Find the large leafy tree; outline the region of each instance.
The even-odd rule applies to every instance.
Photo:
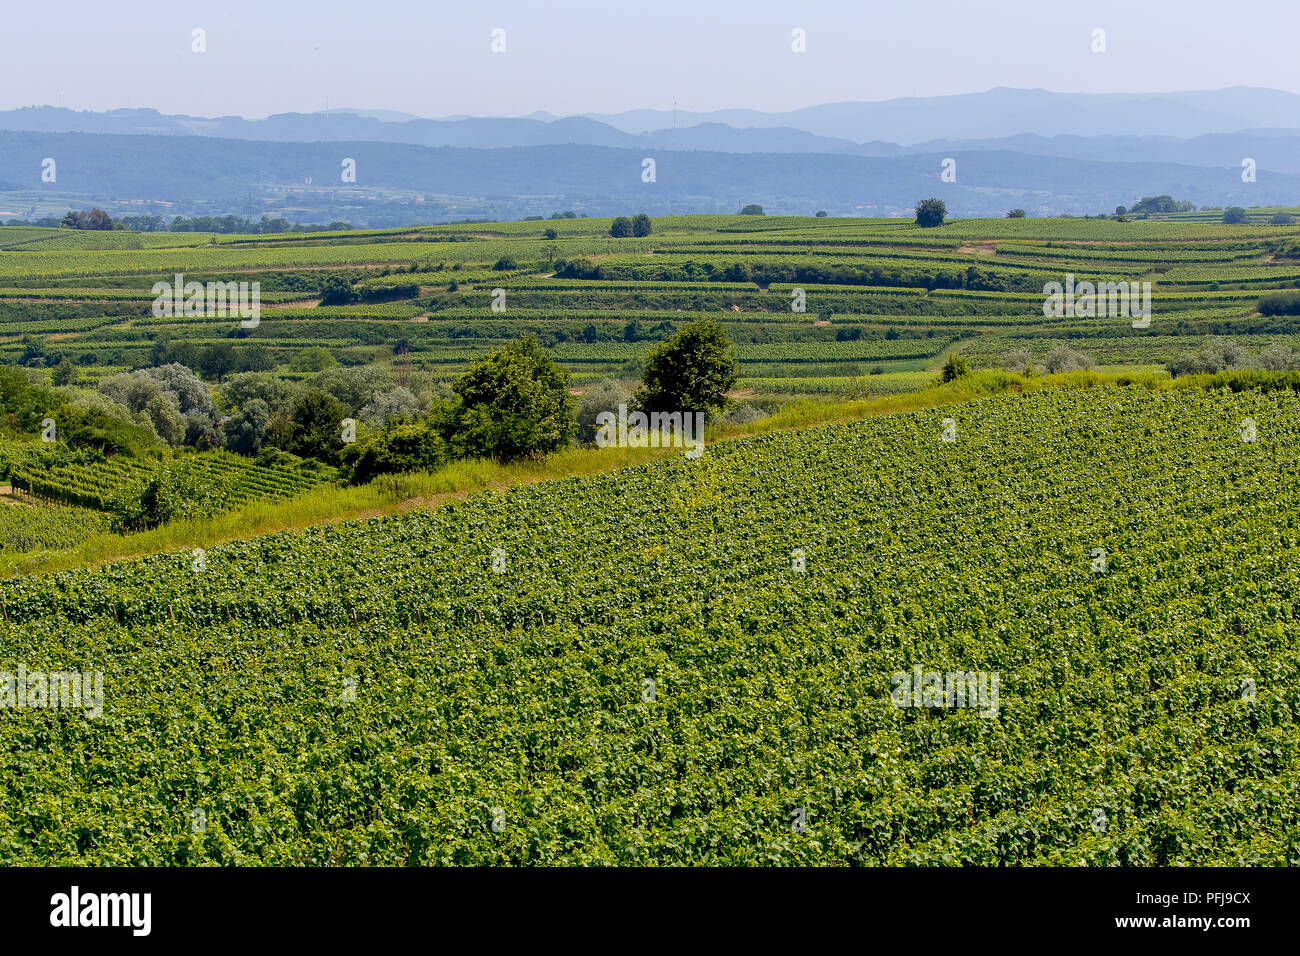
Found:
[[[313,458],[333,464],[338,463],[343,446],[341,421],[347,414],[347,408],[329,393],[317,388],[307,388],[297,395],[290,408],[290,423],[284,449],[301,457]]]
[[[265,401],[255,398],[247,402],[242,410],[236,413],[226,426],[224,432],[226,448],[230,451],[250,456],[259,453],[266,439],[271,415],[270,409]]]
[[[947,213],[946,205],[942,200],[935,198],[930,198],[918,202],[916,206],[916,224],[923,227],[935,227],[943,225]]]
[[[111,230],[113,226],[113,221],[107,213],[96,207],[91,210],[69,211],[62,221],[63,225],[82,230]]]
[[[734,346],[719,322],[702,320],[685,325],[672,339],[655,347],[645,359],[642,387],[636,395],[638,406],[647,411],[682,412],[715,411],[725,406],[728,391],[734,386],[737,376]]]
[[[507,461],[544,454],[570,444],[575,432],[574,402],[569,393],[569,374],[550,360],[535,337],[529,336],[490,352],[458,380],[453,389],[461,400],[456,415],[453,444],[460,455],[492,458]]]

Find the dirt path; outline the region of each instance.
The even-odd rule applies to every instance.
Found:
[[[969,338],[967,339],[960,339],[951,344],[940,352],[934,359],[935,364],[928,367],[927,371],[941,371],[948,358],[964,349],[975,342],[975,338]]]

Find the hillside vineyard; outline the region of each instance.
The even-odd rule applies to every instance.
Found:
[[[186,551],[1,584],[3,645],[32,672],[104,672],[102,717],[52,709],[1,722],[0,856],[7,864],[864,863],[1281,864],[1300,854],[1297,445],[1300,400],[1293,391],[1237,392],[1106,387],[1051,390],[714,444],[698,460],[677,456],[630,470],[478,494],[440,508],[212,546],[201,569]],[[928,694],[931,675],[997,675],[997,708],[962,706]],[[894,677],[920,673],[927,692],[900,707]]]

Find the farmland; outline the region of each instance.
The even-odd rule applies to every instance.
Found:
[[[19,707],[3,715],[0,862],[36,865],[396,865],[465,864],[1272,865],[1300,863],[1300,653],[1298,469],[1300,329],[1284,298],[1300,288],[1299,228],[1260,221],[958,220],[930,230],[899,220],[724,216],[657,217],[651,236],[611,239],[609,219],[564,219],[283,235],[129,234],[0,227],[0,362],[1,440],[0,559],[0,670],[103,673],[103,713]],[[521,464],[462,460],[344,488],[344,464],[290,454],[294,433],[266,410],[316,396],[333,445],[340,415],[378,434],[387,415],[431,418],[453,382],[497,347],[534,335],[576,399],[616,385],[630,395],[656,346],[696,319],[716,320],[733,343],[737,380],[698,460],[665,450],[565,448]],[[152,290],[180,272],[187,282],[259,281],[261,316],[154,315]],[[1151,317],[1044,313],[1044,285],[1071,281],[1151,283]],[[996,681],[982,708],[898,700],[897,679],[916,670]],[[130,534],[113,533],[122,502],[151,484],[203,492]],[[270,451],[235,454],[220,438],[257,429]],[[940,370],[957,358],[977,370],[939,385]],[[116,407],[129,417],[109,434],[95,415]]]
[[[1257,314],[1261,295],[1300,287],[1300,262],[1286,254],[1300,227],[1196,222],[1059,219],[957,220],[933,230],[900,220],[732,216],[659,217],[651,237],[611,239],[608,219],[568,219],[287,235],[91,234],[0,226],[0,354],[6,361],[49,366],[69,357],[88,379],[148,363],[157,342],[180,337],[200,348],[260,346],[284,371],[299,351],[320,344],[347,364],[389,363],[399,351],[416,367],[452,377],[492,346],[535,333],[581,384],[630,373],[627,365],[675,327],[701,316],[720,318],[739,347],[743,389],[788,378],[778,397],[826,393],[830,379],[848,383],[840,392],[851,395],[857,377],[934,368],[947,348],[958,347],[995,366],[1002,351],[1055,340],[1104,361],[1150,365],[1166,360],[1171,346],[1149,347],[1142,340],[1187,335],[1192,349],[1207,335],[1255,336],[1260,348],[1291,332],[1287,322]],[[227,319],[151,315],[152,286],[180,272],[190,281],[258,280],[263,303],[260,325],[246,329]],[[1069,275],[1081,280],[1151,282],[1153,322],[1134,330],[1125,317],[1043,317],[1043,285]],[[317,305],[324,280],[335,273],[349,279],[360,301],[343,305]]]
[[[198,572],[188,552],[4,583],[4,647],[32,670],[102,669],[106,693],[102,717],[26,711],[3,721],[6,863],[293,864],[579,863],[1215,864],[1300,863],[1298,646],[1300,549],[1294,508],[1300,402],[1294,392],[1060,388],[714,445],[698,462],[676,457],[636,469],[479,495],[438,509],[214,546]],[[997,712],[896,707],[890,676],[916,667],[1000,674]],[[1259,427],[1255,443],[1240,438],[1245,418]]]

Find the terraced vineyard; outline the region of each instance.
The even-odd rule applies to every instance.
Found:
[[[27,710],[3,720],[0,859],[7,863],[201,864],[658,863],[1300,864],[1300,515],[1296,507],[1300,398],[1287,390],[1266,393],[1108,387],[1039,392],[715,445],[696,461],[678,457],[622,472],[485,493],[437,509],[213,546],[201,566],[186,552],[0,584],[3,646],[31,669],[104,671],[102,716]],[[992,707],[898,706],[895,684],[915,668],[997,677]]]
[[[334,478],[334,471],[326,467],[307,469],[291,465],[263,464],[226,452],[208,452],[161,462],[155,459],[121,455],[83,461],[84,456],[61,454],[61,447],[53,452],[31,443],[1,442],[0,464],[13,487],[34,496],[81,507],[104,511],[112,508],[115,497],[139,486],[160,470],[183,475],[218,495],[225,506],[248,500],[271,500],[297,495]]]
[[[1072,348],[1109,364],[1116,356],[1115,340],[1133,340],[1129,354],[1152,355],[1144,339],[1213,334],[1260,338],[1256,350],[1297,331],[1291,319],[1258,314],[1260,296],[1300,287],[1300,264],[1284,252],[1300,235],[1300,226],[1070,219],[960,220],[929,230],[903,220],[732,216],[686,216],[657,218],[649,238],[611,239],[608,218],[471,224],[313,234],[214,236],[189,233],[113,234],[109,237],[0,226],[0,360],[50,366],[67,357],[89,378],[148,363],[158,339],[183,339],[200,349],[260,346],[282,368],[307,347],[320,344],[345,363],[389,363],[399,351],[419,368],[452,378],[487,349],[535,333],[582,386],[598,378],[627,375],[626,363],[694,317],[719,318],[740,347],[743,390],[783,379],[780,395],[852,394],[857,378],[879,363],[882,373],[937,369],[950,346],[969,350],[983,364],[996,365],[1004,351],[1068,338]],[[181,271],[188,281],[259,281],[263,307],[258,326],[244,329],[228,318],[153,315],[151,288]],[[1133,329],[1127,317],[1043,317],[1043,286],[1069,274],[1080,281],[1151,281],[1153,317],[1149,328]],[[346,305],[318,305],[324,280],[335,273],[347,278],[364,301]]]

